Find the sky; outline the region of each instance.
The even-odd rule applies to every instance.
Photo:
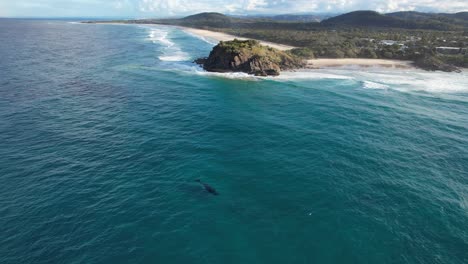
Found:
[[[251,14],[275,14],[315,12],[326,13],[340,13],[357,10],[375,10],[381,12],[406,11],[443,12],[455,12],[468,11],[468,0],[449,0],[445,1],[439,0],[199,0],[195,1],[185,0],[0,0],[0,17],[130,17],[137,18],[182,16],[202,12],[219,12],[238,15]]]

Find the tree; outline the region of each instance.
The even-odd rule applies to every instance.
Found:
[[[361,50],[359,56],[360,54],[360,57],[375,59],[379,58],[378,57],[374,50],[370,48],[364,48],[362,49]]]

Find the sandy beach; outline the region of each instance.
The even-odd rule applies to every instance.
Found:
[[[390,68],[406,69],[413,68],[411,61],[392,60],[380,59],[372,59],[350,58],[345,58],[343,59],[319,59],[307,60],[308,68],[320,68],[335,67],[352,66],[371,67],[376,66]]]
[[[216,42],[221,41],[230,41],[236,39],[243,40],[247,40],[247,38],[244,38],[231,35],[225,33],[206,30],[183,27],[179,27],[183,30],[189,33],[196,35],[201,36],[205,38],[215,40]],[[264,41],[258,40],[262,45],[269,46],[276,49],[284,51],[289,50],[296,48],[296,47]]]
[[[406,69],[413,68],[411,61],[388,60],[384,59],[371,59],[349,58],[344,59],[321,59],[307,60],[308,68],[319,68],[336,67],[351,66],[372,67],[376,66],[381,67],[402,69]],[[179,27],[183,30],[189,33],[217,41],[228,41],[232,40],[236,38],[241,40],[245,40],[247,38],[238,37],[224,33],[206,30],[183,27]],[[290,50],[297,47],[280,44],[265,41],[257,40],[263,45],[269,46],[283,51]]]

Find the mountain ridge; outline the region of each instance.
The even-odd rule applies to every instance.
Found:
[[[245,17],[231,16],[219,13],[211,12],[199,13],[179,19],[159,19],[155,21],[166,23],[164,22],[196,27],[228,27],[232,26],[239,27],[248,27],[248,24],[256,23],[257,28],[265,28],[272,27],[267,24],[272,22],[275,27],[282,28],[310,29],[312,27],[372,27],[391,28],[414,29],[443,30],[460,30],[468,27],[468,12],[460,12],[451,14],[447,13],[429,13],[410,11],[405,11],[389,13],[381,13],[370,10],[358,10],[327,18],[321,21],[312,15],[294,15],[290,14],[269,16]]]

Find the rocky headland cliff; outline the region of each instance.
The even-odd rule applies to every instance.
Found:
[[[252,40],[235,40],[231,41],[221,42],[213,48],[208,58],[197,59],[195,62],[203,66],[206,71],[215,72],[242,72],[258,76],[278,76],[282,70],[291,70],[305,67],[306,63],[301,59],[287,52],[285,52],[269,47],[261,45],[258,41]]]
[[[460,73],[462,71],[457,67],[455,66],[444,62],[439,58],[435,55],[427,55],[427,54],[418,58],[414,61],[414,65],[417,67],[427,71],[437,71],[452,72],[456,72]]]

